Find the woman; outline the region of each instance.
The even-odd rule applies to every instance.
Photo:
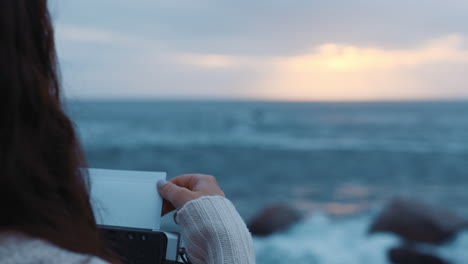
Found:
[[[62,109],[60,88],[54,43],[54,34],[45,0],[0,0],[0,7],[0,171],[0,263],[102,263],[120,263],[106,247],[98,231],[89,200],[87,174],[81,168],[86,166],[72,123]],[[251,238],[244,224],[232,205],[224,196],[213,177],[204,175],[182,175],[168,182],[157,183],[161,194],[165,199],[164,213],[178,208],[177,221],[181,226],[191,263],[255,263]]]

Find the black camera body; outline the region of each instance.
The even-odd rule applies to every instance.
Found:
[[[102,235],[108,246],[113,252],[123,263],[130,264],[166,264],[185,263],[183,262],[179,262],[180,258],[186,260],[181,249],[180,241],[180,237],[179,233],[161,232],[143,229],[108,226],[103,226],[99,226]]]

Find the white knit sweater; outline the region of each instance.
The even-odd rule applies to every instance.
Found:
[[[249,264],[256,263],[251,235],[248,231],[245,224],[230,201],[220,196],[204,196],[188,203],[178,211],[176,219],[181,226],[186,248],[190,261],[194,264],[227,264],[231,263],[242,264]],[[40,264],[44,263],[53,264],[110,264],[96,257],[79,254],[65,250],[42,240],[30,238],[21,234],[12,232],[0,233],[0,264]]]

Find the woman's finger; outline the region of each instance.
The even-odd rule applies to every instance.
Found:
[[[170,180],[170,182],[171,182],[179,186],[184,187],[192,191],[193,191],[200,182],[209,181],[209,179],[214,178],[213,176],[202,174],[186,174],[184,175],[180,175]]]
[[[196,198],[197,198],[197,194],[193,192],[186,188],[182,187],[179,186],[171,182],[164,181],[160,181],[159,183],[158,181],[158,190],[161,196],[166,200],[172,204],[175,208],[179,208],[183,206],[185,203]]]

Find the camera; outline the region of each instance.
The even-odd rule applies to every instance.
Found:
[[[99,225],[102,236],[107,244],[108,247],[116,257],[126,264],[164,264],[189,263],[186,257],[183,249],[180,244],[181,241],[179,233],[164,232],[141,229]]]
[[[181,236],[177,233],[161,231],[160,226],[162,203],[162,199],[158,194],[156,188],[157,181],[166,178],[166,173],[160,172],[151,172],[93,169],[88,169],[91,183],[90,196],[95,218],[104,240],[111,252],[125,264],[158,264],[189,263],[181,244]]]

